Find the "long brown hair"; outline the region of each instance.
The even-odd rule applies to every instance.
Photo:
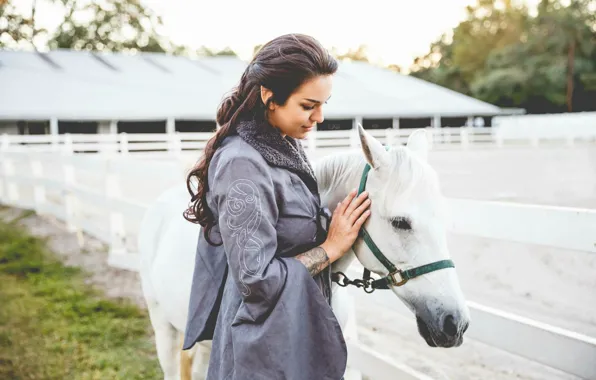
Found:
[[[225,138],[233,133],[238,121],[265,118],[271,102],[283,106],[292,93],[305,82],[318,76],[335,74],[338,66],[336,59],[312,37],[300,34],[287,34],[274,39],[263,46],[255,55],[245,70],[236,88],[220,102],[217,112],[216,121],[220,127],[215,134],[206,144],[203,155],[187,177],[187,188],[192,198],[188,208],[184,213],[185,219],[193,223],[198,223],[203,227],[205,239],[211,244],[217,245],[209,240],[210,231],[216,223],[213,214],[207,205],[206,196],[209,189],[208,182],[208,171],[211,160]],[[270,90],[273,94],[264,105],[261,99],[260,90],[261,86]],[[191,185],[192,180],[197,179],[197,192],[194,193]]]

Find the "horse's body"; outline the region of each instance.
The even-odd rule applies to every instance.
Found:
[[[442,200],[436,176],[425,161],[427,148],[425,136],[419,133],[412,135],[407,147],[398,147],[388,154],[378,142],[359,127],[363,151],[326,157],[314,164],[323,205],[331,209],[353,189],[358,187],[363,168],[368,163],[372,168],[367,186],[372,202],[372,213],[365,227],[391,262],[400,267],[412,267],[448,257],[443,224],[441,217]],[[201,232],[200,227],[183,219],[182,212],[188,206],[189,196],[185,186],[166,191],[152,204],[146,214],[139,232],[140,268],[143,290],[155,333],[158,355],[166,380],[185,378],[200,379],[204,376],[209,354],[209,345],[198,344],[187,352],[181,352],[181,337],[185,327],[198,237]],[[447,347],[459,345],[469,320],[469,315],[454,270],[447,269],[430,273],[403,286],[391,288],[416,314],[421,334],[429,344]],[[356,339],[354,308],[346,291],[333,284],[332,307],[347,339]],[[369,270],[380,275],[387,275],[387,271],[365,246],[357,243],[352,251],[333,264],[332,271],[345,271],[356,258]]]

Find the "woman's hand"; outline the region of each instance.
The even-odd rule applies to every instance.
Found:
[[[359,230],[370,215],[369,207],[371,202],[366,191],[365,191],[356,198],[357,190],[353,190],[343,201],[339,203],[333,213],[326,241],[320,246],[326,251],[331,263],[342,257],[352,246],[358,236]]]

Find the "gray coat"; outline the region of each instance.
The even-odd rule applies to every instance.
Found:
[[[227,137],[212,159],[209,169],[207,204],[218,222],[210,236],[211,240],[224,245],[210,246],[201,233],[198,244],[184,348],[191,348],[197,341],[213,340],[207,380],[284,380],[341,380],[346,368],[347,352],[341,329],[330,307],[330,281],[329,268],[312,278],[304,265],[293,257],[321,243],[326,237],[316,180],[301,145],[292,138],[284,138],[270,126],[259,126],[254,122],[243,122],[236,135]]]

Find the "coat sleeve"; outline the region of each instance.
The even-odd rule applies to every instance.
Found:
[[[233,157],[218,165],[214,178],[212,190],[218,211],[218,221],[223,244],[228,260],[230,272],[239,291],[242,295],[243,301],[235,322],[245,321],[260,322],[269,312],[272,306],[275,305],[286,282],[287,268],[284,261],[276,258],[277,244],[276,225],[279,213],[270,169],[266,163],[246,157]]]

